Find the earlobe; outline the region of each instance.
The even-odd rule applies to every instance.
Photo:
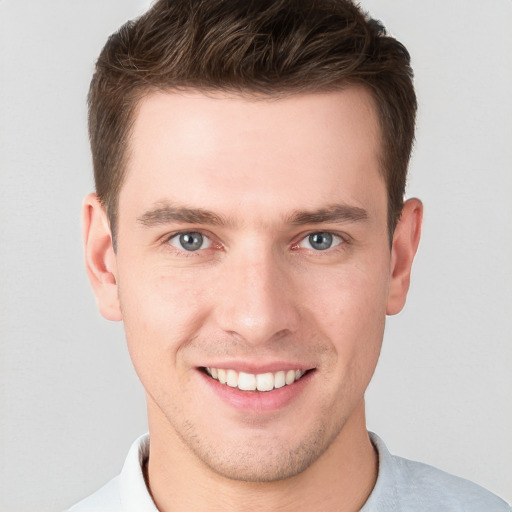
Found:
[[[118,321],[122,320],[118,294],[116,264],[116,258],[112,242],[112,236],[106,213],[96,194],[90,194],[84,199],[82,211],[82,230],[86,268],[89,279],[94,292],[100,313],[106,318],[113,321]]]
[[[394,231],[391,259],[390,283],[386,313],[392,315],[399,313],[405,305],[406,298],[409,288],[412,263],[419,244],[423,214],[423,206],[420,200],[416,199],[410,199],[405,202],[401,217]]]

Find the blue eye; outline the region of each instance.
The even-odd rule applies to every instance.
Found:
[[[342,243],[343,241],[341,237],[328,232],[317,232],[311,234],[303,239],[299,244],[299,247],[317,250],[318,251],[323,251],[329,249]]]
[[[187,232],[181,233],[175,235],[169,239],[170,245],[179,249],[191,252],[197,251],[203,249],[210,247],[211,243],[208,237],[205,236],[198,232]]]

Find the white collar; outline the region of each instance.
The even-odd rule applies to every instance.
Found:
[[[149,457],[149,434],[144,434],[137,439],[132,445],[127,456],[125,463],[121,472],[119,484],[120,497],[123,508],[126,512],[158,512],[146,485],[144,477],[143,469]]]

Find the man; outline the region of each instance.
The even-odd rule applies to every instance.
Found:
[[[71,510],[75,511],[318,510],[326,511],[453,510],[493,511],[510,510],[503,501],[474,484],[424,465],[390,455],[381,439],[365,430],[364,394],[377,363],[386,316],[398,313],[406,302],[411,266],[420,238],[422,206],[418,199],[402,200],[413,137],[416,104],[407,50],[348,1],[158,1],[142,18],[126,25],[110,38],[99,57],[90,92],[90,132],[97,192],[84,201],[84,235],[87,270],[103,316],[124,322],[129,351],[147,395],[149,433],[133,445],[121,475]]]

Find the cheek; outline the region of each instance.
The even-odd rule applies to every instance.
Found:
[[[322,324],[326,329],[343,331],[362,330],[370,329],[375,323],[380,325],[385,317],[386,306],[389,284],[389,279],[384,266],[368,265],[363,267],[354,266],[336,269],[328,273],[328,275],[317,276],[314,272],[310,272],[301,286],[304,290],[309,288],[310,294],[303,293],[304,303],[307,301],[308,308],[316,312],[316,316],[322,319]]]
[[[147,274],[122,280],[119,287],[119,295],[125,324],[138,331],[153,332],[158,339],[162,337],[169,340],[180,336],[180,333],[198,323],[204,315],[202,308],[210,294],[208,287],[201,285],[201,281],[198,276],[186,271],[180,271],[167,275],[161,272],[156,275]]]
[[[315,291],[307,302],[306,307],[315,323],[315,328],[322,332],[325,337],[330,340],[336,353],[336,371],[342,376],[348,373],[358,376],[354,380],[360,382],[368,382],[373,373],[380,351],[385,323],[388,282],[385,266],[371,265],[363,267],[353,267],[340,270],[321,280],[311,275],[310,288]]]
[[[194,336],[207,314],[206,304],[209,294],[208,288],[199,288],[192,276],[187,276],[185,271],[176,276],[147,276],[140,278],[132,276],[120,281],[119,294],[127,342],[129,352],[136,370],[142,382],[146,384],[149,380],[168,379],[172,376],[169,371],[170,365],[179,371],[179,351]]]

